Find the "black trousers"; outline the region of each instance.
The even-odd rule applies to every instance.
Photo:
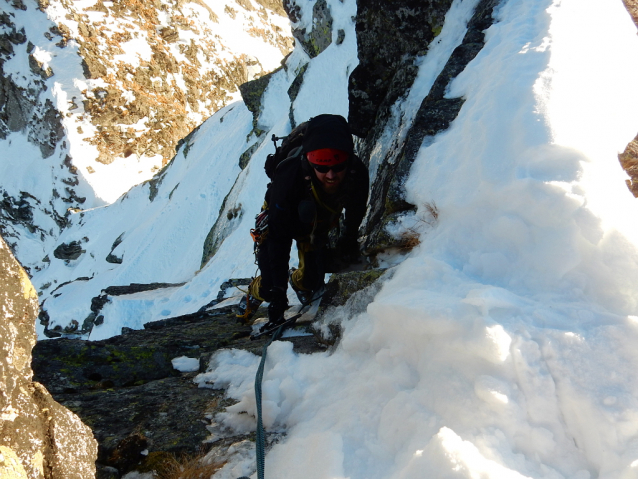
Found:
[[[292,274],[292,283],[297,290],[314,291],[318,289],[323,285],[325,275],[327,271],[328,255],[328,247],[318,247],[314,246],[308,241],[296,241],[297,245],[299,262],[299,268]],[[269,254],[268,239],[267,237],[260,246],[257,256],[257,260],[261,275],[256,281],[259,282],[259,296],[264,300],[269,301],[270,291],[274,285],[274,267],[272,259]]]

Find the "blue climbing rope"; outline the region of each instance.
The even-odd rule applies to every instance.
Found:
[[[287,319],[275,330],[270,339],[263,347],[262,355],[255,379],[255,395],[257,410],[256,447],[256,460],[258,479],[264,479],[265,461],[265,433],[262,420],[262,386],[263,374],[268,347],[275,341],[281,337],[284,329],[293,323],[304,314],[306,309],[318,298],[314,298],[311,302],[302,306],[302,309],[295,315]],[[237,479],[250,479],[244,476]],[[258,336],[252,336],[252,340]]]
[[[268,348],[272,342],[278,339],[281,335],[283,331],[283,324],[275,332],[270,339],[264,346],[262,353],[261,361],[255,379],[255,394],[257,409],[256,447],[256,460],[258,479],[264,479],[265,461],[265,433],[262,420],[262,383],[264,367]]]

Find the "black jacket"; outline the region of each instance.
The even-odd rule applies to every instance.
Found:
[[[273,286],[286,289],[290,254],[293,239],[304,242],[311,242],[314,248],[323,248],[327,246],[329,231],[337,225],[341,211],[345,209],[344,230],[340,234],[352,240],[356,240],[359,227],[366,212],[369,184],[367,168],[356,155],[352,155],[345,177],[337,193],[329,195],[323,191],[304,155],[300,154],[285,160],[279,165],[266,195],[266,200],[269,212],[268,225],[268,238],[264,245],[267,249],[267,255],[273,277]]]

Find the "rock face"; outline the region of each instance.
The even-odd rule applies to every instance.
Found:
[[[315,334],[320,342],[332,346],[339,340],[342,334],[342,326],[343,322],[366,310],[368,305],[380,290],[382,284],[381,277],[384,276],[389,279],[394,273],[383,268],[371,269],[373,270],[354,271],[332,274],[324,292],[318,312],[311,326]]]
[[[403,141],[394,148],[386,149],[386,153],[380,162],[371,188],[370,207],[363,226],[364,248],[369,255],[389,247],[404,248],[411,238],[396,238],[387,234],[386,227],[415,208],[404,199],[404,184],[420,147],[427,139],[448,128],[459,112],[464,102],[464,98],[443,98],[448,85],[480,51],[484,44],[484,31],[493,23],[492,12],[499,0],[481,0],[476,7],[474,14],[467,26],[467,32],[461,44],[455,49],[413,118],[405,126],[408,132]],[[370,95],[364,95],[356,80],[356,69],[351,78],[350,100],[351,110],[349,119],[361,135],[366,135],[360,147],[360,156],[369,161],[372,152],[377,145],[385,128],[396,128],[391,122],[390,106],[411,86],[414,76],[405,70],[399,75],[404,79],[410,78],[409,82],[397,82],[391,66],[383,68],[377,65],[377,71],[384,71],[385,76],[394,75],[393,86],[389,88],[381,101],[382,105],[375,117],[370,108],[376,108],[378,101],[372,101]],[[435,204],[425,206],[431,215],[423,220],[430,225],[436,222],[438,214]],[[366,49],[379,50],[383,45],[377,44],[375,49],[369,41]],[[369,119],[375,118],[369,129],[363,119]],[[433,16],[429,22],[435,22],[437,17]],[[427,38],[427,31],[420,34]],[[369,98],[365,102],[360,98]],[[364,71],[362,66],[360,76]]]
[[[77,44],[84,77],[90,81],[80,95],[69,99],[69,113],[87,117],[96,128],[95,133],[85,138],[99,150],[97,161],[108,164],[118,157],[162,155],[165,164],[174,156],[177,142],[209,115],[232,101],[238,85],[264,73],[260,60],[243,52],[228,52],[227,41],[216,32],[222,13],[233,19],[243,17],[250,26],[250,34],[280,50],[283,56],[292,50],[292,40],[273,17],[282,17],[282,5],[277,1],[253,3],[248,0],[217,13],[201,0],[150,3],[150,7],[136,1],[114,2],[98,2],[88,7],[79,7],[71,1],[62,0],[57,2],[40,1],[40,11],[50,11],[51,29],[44,35],[61,51]],[[10,76],[1,75],[5,88],[0,135],[24,129],[30,120],[29,113],[35,106],[33,96],[14,84]],[[11,58],[19,47],[34,50],[23,30],[16,30],[11,12],[2,14],[0,21],[13,29],[7,34],[2,34],[1,45],[7,59]],[[47,157],[64,134],[59,113],[50,102],[42,116],[51,120],[45,130],[51,132],[49,141],[40,145]],[[30,55],[30,66],[42,86],[44,80],[56,75],[55,71]],[[126,58],[126,42],[147,42],[149,51],[145,58]],[[33,7],[20,4],[18,9],[26,10]],[[59,10],[52,10],[54,2]]]
[[[375,123],[377,112],[383,113],[383,105],[388,109],[411,85],[418,71],[414,63],[417,56],[425,53],[429,44],[441,31],[446,13],[452,2],[451,0],[359,0],[356,19],[357,42],[360,62],[350,76],[349,95],[350,108],[348,120],[353,131],[358,136],[365,137]]]
[[[35,378],[45,384],[56,400],[80,416],[92,429],[98,444],[97,470],[112,471],[115,478],[132,470],[145,471],[158,470],[153,458],[169,455],[192,454],[210,449],[222,452],[230,446],[250,438],[250,434],[238,434],[225,430],[214,421],[214,416],[233,403],[224,396],[224,391],[198,388],[192,381],[197,372],[179,372],[172,365],[172,359],[183,356],[199,359],[199,372],[205,372],[213,353],[222,348],[243,349],[259,355],[270,338],[249,339],[251,327],[237,321],[234,305],[214,309],[215,302],[195,313],[145,324],[143,330],[133,330],[106,340],[92,342],[75,339],[57,339],[38,342],[33,350]],[[310,354],[323,351],[336,342],[340,334],[340,322],[363,310],[380,288],[380,276],[393,274],[381,269],[333,274],[323,297],[314,324],[299,324],[299,330],[310,329],[313,334],[286,337],[298,354]],[[220,289],[219,300],[225,296],[229,288],[250,282],[248,278],[228,280]],[[255,317],[265,317],[267,308],[261,308]]]
[[[484,31],[493,23],[492,12],[498,0],[482,0],[478,3],[464,39],[454,51],[415,115],[409,118],[393,118],[393,107],[406,96],[418,72],[417,60],[427,52],[428,46],[441,31],[451,0],[430,0],[423,2],[408,0],[359,0],[355,19],[359,62],[349,78],[349,123],[354,134],[362,138],[358,145],[359,156],[366,162],[370,162],[373,150],[385,151],[385,155],[377,160],[378,166],[372,181],[369,210],[361,230],[365,253],[373,255],[385,249],[410,247],[413,239],[410,235],[395,237],[387,233],[387,226],[416,209],[404,199],[404,184],[419,148],[426,139],[446,129],[458,114],[464,102],[462,98],[443,98],[448,85],[480,51],[484,44]],[[298,4],[295,0],[285,0],[284,5],[293,25],[293,35],[311,59],[332,43],[332,19],[329,7],[320,0],[314,3],[311,22],[303,23],[303,9],[309,7]],[[212,256],[243,211],[234,199],[239,194],[233,190],[227,197],[216,224],[206,241],[202,265]],[[259,135],[258,121],[262,106],[262,96],[268,85],[269,76],[242,85],[240,90],[247,106],[253,114],[255,131]],[[408,133],[402,138],[394,141],[393,147],[379,147],[379,142],[387,141],[383,135],[386,130],[402,130]],[[303,80],[305,68],[301,70],[288,91],[292,104]],[[426,206],[431,216],[422,220],[430,225],[437,221],[438,212],[435,204]],[[294,114],[290,111],[291,125],[295,125]],[[234,207],[239,213],[231,214]]]
[[[20,2],[14,2],[13,5],[5,4],[0,15],[0,141],[11,141],[10,136],[23,135],[28,143],[33,146],[32,155],[38,152],[42,157],[38,168],[52,168],[51,183],[42,191],[24,191],[19,183],[5,182],[0,186],[0,233],[15,253],[20,237],[25,234],[34,235],[44,242],[48,236],[67,225],[65,214],[68,207],[78,208],[86,201],[86,197],[79,194],[74,187],[78,184],[77,169],[71,164],[68,146],[64,141],[64,128],[62,115],[56,107],[47,82],[52,73],[49,67],[43,68],[42,63],[37,60],[35,47],[28,39],[24,28],[15,22],[15,15],[27,10],[27,6]],[[5,64],[17,57],[29,58],[20,75],[5,74]],[[15,155],[10,153],[1,161],[14,163],[17,171],[24,171],[25,148],[13,150]],[[38,177],[29,168],[28,175]],[[43,254],[35,259],[41,260]],[[40,214],[34,214],[38,209]]]
[[[0,322],[0,346],[2,350],[0,357],[0,412],[0,427],[2,431],[0,438],[0,477],[7,478],[85,479],[95,476],[95,461],[97,453],[97,444],[90,429],[74,414],[56,402],[42,385],[32,380],[31,351],[36,341],[35,322],[38,311],[37,295],[25,272],[13,257],[6,243],[0,238]]]
[[[293,35],[298,41],[310,58],[314,58],[326,49],[332,42],[332,28],[333,20],[331,12],[326,0],[316,0],[313,6],[312,17],[312,23],[308,25],[304,25],[301,21],[301,9],[306,7],[298,5],[296,0],[285,0],[283,6],[293,25]]]
[[[73,36],[80,44],[80,53],[83,59],[84,73],[87,78],[103,80],[107,85],[87,93],[83,108],[98,128],[98,134],[90,139],[100,150],[99,162],[109,163],[119,156],[162,156],[164,164],[174,156],[176,143],[208,116],[230,102],[239,85],[263,73],[260,61],[243,53],[224,55],[224,43],[214,31],[221,18],[202,1],[155,2],[152,8],[143,8],[140,2],[99,2],[89,9],[77,10],[72,2],[62,2],[78,22],[78,34]],[[291,51],[292,43],[287,33],[268,20],[278,8],[270,6],[254,5],[248,1],[236,7],[242,10],[254,27],[254,33],[280,50],[283,56]],[[124,53],[120,44],[132,41],[139,37],[147,41],[152,52],[149,58],[141,61],[137,65],[118,60],[117,56]],[[107,33],[103,21],[95,19],[90,10],[101,12],[117,21],[122,28],[115,35]],[[201,18],[188,13],[191,9],[189,3],[206,11],[206,15]],[[140,133],[136,124],[153,119]],[[227,13],[237,16],[241,13],[228,6]],[[136,98],[131,102],[130,91]]]
[[[45,82],[52,74],[50,68],[44,70],[41,63],[33,55],[34,45],[28,42],[24,29],[18,29],[12,21],[12,15],[4,10],[0,15],[0,25],[4,28],[0,38],[0,139],[5,139],[10,132],[29,131],[28,139],[39,147],[44,158],[51,156],[64,133],[60,115],[51,101],[47,99],[40,105],[40,94],[47,89]],[[10,59],[21,49],[25,49],[28,54],[29,72],[24,72],[30,77],[27,83],[17,82],[10,76],[5,76],[3,67],[5,62]],[[17,8],[21,10],[26,10],[27,6],[20,4]]]
[[[106,340],[92,342],[73,339],[58,339],[38,342],[33,351],[35,378],[45,384],[56,400],[76,413],[91,427],[99,443],[97,463],[98,471],[112,471],[114,478],[131,470],[146,471],[157,470],[158,465],[153,463],[155,458],[213,450],[225,451],[228,447],[250,438],[250,434],[238,434],[222,429],[213,417],[234,402],[224,397],[224,391],[198,388],[192,381],[198,371],[181,373],[172,367],[171,359],[182,356],[199,359],[199,372],[206,371],[211,355],[221,348],[244,349],[260,355],[268,337],[250,341],[251,327],[237,321],[234,306],[215,309],[205,308],[196,313],[145,324],[145,330],[132,331]],[[283,339],[293,343],[293,350],[304,355],[324,351],[340,336],[340,322],[363,310],[380,287],[379,277],[392,273],[378,269],[333,275],[320,305],[316,322],[311,325],[314,335],[307,334]],[[221,286],[220,297],[224,296],[228,288],[247,283],[249,279],[233,279]],[[267,311],[262,307],[256,317],[263,317]],[[345,304],[341,315],[335,309]],[[300,330],[308,328],[308,324],[300,324]]]

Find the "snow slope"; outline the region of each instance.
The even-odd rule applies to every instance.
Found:
[[[33,274],[45,265],[40,263],[58,244],[59,232],[66,227],[67,209],[88,209],[113,203],[131,188],[151,178],[171,158],[177,140],[225,105],[242,98],[236,85],[277,68],[290,46],[290,25],[280,5],[276,13],[248,0],[241,3],[216,1],[160,2],[147,9],[143,2],[78,1],[54,0],[40,5],[34,0],[7,3],[0,31],[3,44],[1,55],[3,87],[2,109],[5,116],[0,137],[0,215],[2,233],[23,265]]]

